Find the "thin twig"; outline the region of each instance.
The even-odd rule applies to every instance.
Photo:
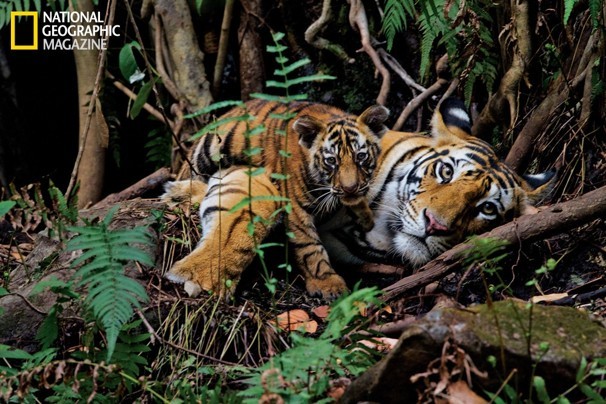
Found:
[[[216,98],[219,94],[227,52],[231,24],[233,13],[234,0],[226,0],[224,10],[220,37],[216,63],[215,63],[213,79],[213,94]]]
[[[18,297],[22,299],[31,309],[39,314],[46,316],[48,313],[42,310],[37,307],[32,303],[23,295],[19,293],[13,292],[11,292],[4,296],[8,296],[13,295]]]

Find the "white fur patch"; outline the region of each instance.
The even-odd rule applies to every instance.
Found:
[[[200,294],[202,290],[199,285],[191,281],[187,281],[184,286],[184,290],[187,292],[190,297],[196,297]]]
[[[448,114],[461,120],[469,123],[470,121],[469,114],[468,116],[467,112],[462,109],[458,108],[448,109]]]

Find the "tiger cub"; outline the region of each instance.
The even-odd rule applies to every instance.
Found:
[[[418,266],[424,264],[471,234],[479,234],[532,210],[531,206],[549,193],[555,181],[555,171],[521,177],[500,161],[487,143],[471,135],[471,121],[463,103],[456,99],[450,98],[443,101],[432,117],[431,134],[394,132],[390,131],[383,136],[381,143],[382,153],[368,193],[376,223],[372,231],[364,232],[344,213],[337,214],[318,230],[333,263],[360,264],[366,262],[388,262]]]
[[[289,227],[294,236],[290,243],[294,250],[295,262],[303,272],[308,293],[329,298],[335,297],[347,289],[344,280],[335,273],[315,227],[316,220],[324,220],[342,205],[351,209],[362,228],[371,229],[374,223],[366,198],[371,176],[375,168],[380,149],[378,141],[386,130],[384,123],[388,116],[388,110],[381,106],[371,106],[358,117],[326,105],[303,102],[286,104],[256,100],[246,103],[244,108],[234,108],[219,119],[242,116],[249,113],[254,119],[233,121],[222,126],[218,136],[206,135],[198,144],[193,155],[193,163],[199,175],[211,175],[206,191],[199,178],[168,184],[163,199],[170,201],[178,201],[193,193],[202,201],[200,209],[203,237],[197,248],[189,255],[176,263],[166,276],[175,282],[184,282],[189,295],[195,295],[203,289],[225,294],[233,293],[242,272],[254,259],[254,240],[262,241],[272,228],[270,215],[280,207],[270,200],[256,198],[250,205],[234,213],[228,211],[248,195],[248,187],[252,184],[254,196],[281,196],[290,198],[292,210],[288,217]],[[266,174],[250,177],[238,165],[265,167]],[[246,230],[255,215],[264,219],[254,223],[254,238],[249,237]],[[247,137],[243,135],[260,126],[264,125],[264,134]],[[288,175],[288,181],[271,181],[271,174],[284,173]],[[293,118],[289,121],[278,118],[288,113]],[[205,190],[203,200],[200,193]]]

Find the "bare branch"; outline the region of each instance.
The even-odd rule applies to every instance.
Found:
[[[424,91],[411,100],[406,106],[398,118],[392,129],[393,130],[401,130],[404,124],[411,114],[420,106],[430,97],[439,91],[442,87],[448,83],[446,79],[439,78],[436,82]]]
[[[320,17],[315,22],[311,24],[305,32],[305,38],[306,42],[315,47],[322,50],[328,50],[342,60],[348,63],[354,63],[355,59],[349,57],[345,50],[339,45],[331,42],[324,38],[319,36],[319,33],[328,25],[332,18],[331,7],[331,0],[324,0]]]
[[[142,195],[147,192],[157,188],[171,178],[170,169],[163,167],[120,192],[111,194],[94,205],[97,207],[111,205],[121,201],[129,200]]]
[[[348,0],[350,7],[349,19],[350,25],[360,33],[362,48],[370,57],[377,70],[382,77],[382,83],[380,91],[377,97],[377,104],[385,105],[390,88],[390,74],[388,70],[383,64],[380,57],[374,48],[371,43],[371,38],[369,32],[367,15],[363,4],[361,0]]]
[[[513,128],[517,119],[517,113],[518,109],[517,100],[517,90],[520,82],[525,74],[532,55],[531,41],[527,1],[514,2],[512,20],[513,30],[517,43],[514,49],[512,64],[502,78],[497,92],[491,96],[487,104],[481,112],[472,129],[472,133],[476,136],[486,138],[493,128],[495,124],[502,120],[505,101],[507,101],[509,108],[509,127]]]
[[[406,71],[394,57],[386,51],[380,47],[377,51],[386,64],[390,66],[395,73],[410,87],[422,92],[426,91],[426,88],[415,82],[414,80]]]

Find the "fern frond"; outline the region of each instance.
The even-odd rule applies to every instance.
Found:
[[[564,11],[563,20],[564,24],[568,24],[569,19],[573,8],[578,2],[578,0],[564,0]]]
[[[397,33],[407,29],[407,23],[406,16],[414,17],[415,13],[414,2],[406,0],[387,0],[385,6],[383,19],[382,23],[383,25],[382,29],[387,41],[387,49],[391,51],[394,39]]]
[[[109,230],[109,224],[114,212],[110,212],[103,221],[96,225],[89,225],[82,227],[73,227],[69,229],[79,234],[67,243],[68,251],[83,250],[82,255],[72,262],[73,266],[83,264],[75,275],[79,280],[78,285],[87,287],[88,291],[85,302],[106,334],[107,342],[107,362],[112,357],[120,331],[132,316],[135,307],[140,307],[140,303],[148,300],[147,292],[141,284],[124,274],[123,265],[127,262],[136,261],[149,266],[153,265],[153,260],[150,255],[135,245],[143,246],[152,244],[146,228],[140,227],[129,229]]]
[[[594,30],[600,27],[600,17],[603,1],[604,0],[589,0],[589,5],[590,15],[592,23],[592,26]]]

